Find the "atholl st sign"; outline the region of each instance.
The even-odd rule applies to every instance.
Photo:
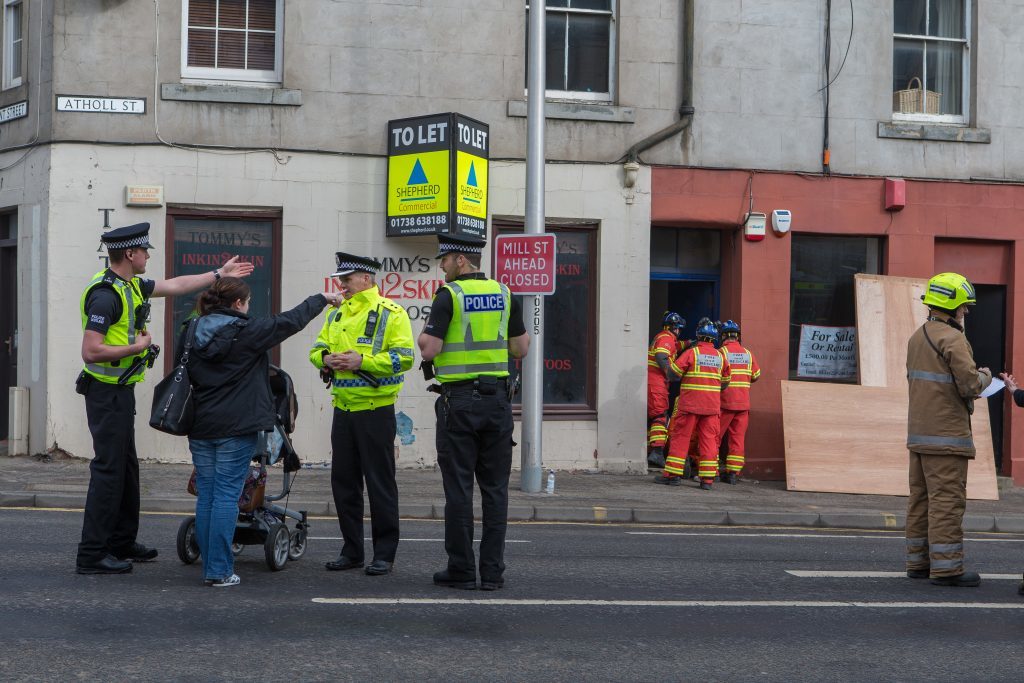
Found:
[[[63,112],[122,114],[146,114],[146,98],[127,98],[105,97],[74,95],[56,95],[56,110]]]

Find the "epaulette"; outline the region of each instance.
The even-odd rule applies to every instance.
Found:
[[[384,307],[394,312],[400,312],[405,311],[403,307],[389,299],[383,299],[382,304]]]

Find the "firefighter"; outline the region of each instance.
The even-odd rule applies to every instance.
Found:
[[[708,323],[696,329],[697,345],[684,351],[671,366],[681,378],[680,394],[672,416],[669,452],[663,473],[655,476],[655,482],[668,485],[680,485],[685,472],[687,450],[693,430],[697,429],[700,458],[698,472],[701,480],[700,489],[710,490],[717,473],[721,390],[729,384],[730,368],[726,356],[714,346],[719,334],[713,324]]]
[[[648,352],[647,414],[648,424],[648,465],[657,468],[665,467],[664,447],[668,437],[668,419],[670,410],[669,391],[669,383],[674,380],[678,382],[678,377],[671,369],[671,365],[681,350],[680,342],[686,321],[677,313],[669,311],[663,315],[662,330],[654,337]]]
[[[730,383],[721,393],[720,437],[727,440],[727,450],[725,472],[721,479],[724,483],[737,484],[737,478],[745,463],[745,434],[748,426],[750,403],[750,385],[760,377],[760,368],[752,352],[740,344],[740,326],[732,320],[726,320],[721,326],[722,341],[721,350],[728,361],[731,371]]]
[[[907,353],[907,374],[909,386],[909,400],[907,445],[909,452],[909,493],[906,521],[906,571],[909,578],[930,578],[933,584],[949,586],[979,586],[980,574],[964,571],[962,520],[966,505],[966,479],[969,460],[976,456],[970,425],[974,401],[992,381],[991,370],[976,366],[971,346],[964,333],[964,319],[969,307],[976,303],[975,290],[963,275],[941,272],[930,279],[922,299],[929,310],[927,321],[909,338]]]

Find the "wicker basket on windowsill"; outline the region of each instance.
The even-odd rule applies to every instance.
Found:
[[[940,103],[941,93],[925,90],[920,78],[914,77],[908,81],[907,88],[893,92],[893,112],[908,114],[918,113],[933,114],[940,114]],[[917,87],[912,87],[916,81]]]

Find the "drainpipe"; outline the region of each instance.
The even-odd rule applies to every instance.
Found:
[[[628,149],[625,155],[626,160],[624,165],[627,188],[635,184],[636,174],[639,169],[639,154],[655,145],[676,135],[683,131],[691,124],[694,111],[692,104],[693,80],[694,4],[694,0],[682,0],[682,25],[681,30],[684,46],[681,73],[681,102],[678,111],[680,117],[678,121],[638,142]]]

